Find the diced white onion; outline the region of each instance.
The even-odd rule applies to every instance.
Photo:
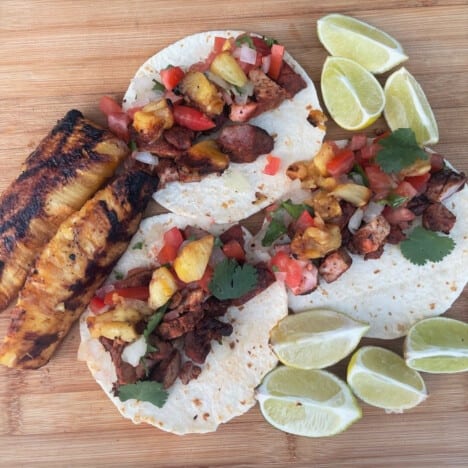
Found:
[[[241,45],[239,58],[242,62],[253,65],[256,63],[257,56],[257,52],[246,44],[245,43]]]
[[[270,55],[264,56],[262,58],[262,71],[266,74],[268,73],[271,63],[271,53]]]
[[[107,284],[103,286],[96,291],[96,296],[102,299],[103,299],[106,294],[113,291],[115,288],[114,284]]]
[[[134,152],[132,155],[133,158],[138,161],[149,165],[157,165],[158,163],[158,158],[154,155],[148,151],[140,151],[138,152]]]
[[[145,337],[142,335],[140,338],[125,347],[122,353],[122,361],[126,362],[135,367],[139,364],[140,360],[146,353],[147,347],[147,343]]]
[[[364,211],[363,219],[365,223],[369,223],[370,222],[379,215],[380,215],[384,208],[384,205],[382,204],[371,201],[366,207]]]
[[[222,78],[209,70],[205,72],[206,77],[212,82],[218,86],[226,90],[230,90],[231,89],[231,85]]]
[[[354,234],[359,228],[361,224],[363,217],[364,211],[360,208],[358,208],[353,214],[349,220],[348,224],[348,228],[351,233]]]
[[[253,82],[249,81],[241,88],[240,89],[240,94],[237,89],[233,89],[233,91],[235,95],[235,102],[240,105],[248,103],[247,102],[249,97],[253,95],[254,91],[254,87]]]

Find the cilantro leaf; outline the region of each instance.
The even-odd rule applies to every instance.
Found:
[[[164,405],[168,397],[168,393],[163,387],[161,383],[153,381],[140,381],[133,384],[129,384],[121,385],[118,390],[118,396],[121,401],[126,401],[130,399],[135,399],[148,402],[160,408]]]
[[[418,226],[411,233],[408,238],[400,243],[400,248],[404,257],[414,264],[419,265],[423,265],[427,263],[427,261],[438,262],[440,261],[454,249],[455,243],[453,239],[447,236],[440,235],[435,232],[427,230],[422,227]]]
[[[262,240],[262,246],[267,247],[272,245],[274,241],[280,237],[287,232],[287,228],[283,221],[273,218],[269,224],[267,228],[264,236]]]
[[[273,44],[278,44],[278,41],[276,39],[266,36],[262,36],[262,38],[265,42],[267,45],[267,46],[271,48]]]
[[[131,140],[128,145],[129,148],[132,152],[137,150],[138,149],[137,144],[135,141],[136,140]]]
[[[152,88],[153,91],[158,91],[160,92],[165,91],[165,86],[160,82],[155,79],[153,79],[154,84]]]
[[[248,35],[246,34],[239,37],[235,40],[235,45],[239,47],[243,45],[242,44],[246,43],[250,49],[255,49],[255,47],[252,38]]]
[[[377,152],[376,160],[384,172],[389,173],[398,173],[404,168],[411,165],[418,159],[427,160],[428,156],[418,144],[413,130],[409,128],[400,128],[387,137],[380,140],[379,143],[383,148]]]
[[[235,299],[241,297],[256,287],[258,279],[258,274],[256,268],[249,264],[240,265],[236,260],[226,258],[215,266],[212,280],[209,284],[209,290],[219,300]]]
[[[143,247],[143,242],[139,241],[141,242],[138,242],[134,244],[133,243],[132,250],[141,250]]]
[[[357,183],[364,186],[369,187],[369,180],[367,175],[365,171],[361,165],[356,163],[349,174],[350,177]]]
[[[158,350],[148,342],[149,337],[161,321],[168,307],[168,302],[156,310],[156,311],[150,318],[143,332],[147,345],[147,352],[153,352]]]
[[[395,208],[399,207],[400,206],[407,201],[408,198],[397,194],[395,193],[390,193],[387,197],[387,198],[379,200],[377,203],[390,206],[390,207]]]
[[[307,205],[302,203],[300,204],[295,204],[290,201],[292,200],[287,200],[283,202],[282,202],[280,206],[286,210],[289,214],[291,216],[295,219],[298,219],[302,213],[306,210],[309,211],[310,214],[314,215],[313,208]]]

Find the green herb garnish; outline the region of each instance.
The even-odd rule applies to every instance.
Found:
[[[154,84],[152,88],[153,91],[161,92],[165,91],[165,86],[160,82],[155,79],[153,79]]]
[[[141,241],[136,243],[132,246],[132,250],[141,250],[143,247],[143,241],[142,243]]]
[[[134,140],[131,140],[128,145],[129,148],[132,152],[137,150],[138,149],[137,144]]]
[[[278,219],[273,218],[270,223],[269,223],[264,236],[262,240],[262,246],[267,247],[272,245],[274,241],[281,237],[283,234],[287,233],[287,228],[283,221]]]
[[[160,408],[164,405],[168,397],[168,392],[163,387],[161,383],[153,381],[140,381],[133,384],[129,384],[121,385],[118,390],[118,396],[121,401],[126,401],[130,399],[134,399],[148,402]]]
[[[243,45],[242,44],[246,43],[249,47],[250,48],[255,49],[254,44],[252,38],[248,35],[242,35],[235,40],[235,45],[239,47]]]
[[[168,307],[169,302],[160,307],[156,311],[150,318],[143,332],[144,337],[147,344],[147,353],[157,351],[158,349],[149,343],[149,337],[161,321]]]
[[[400,243],[400,248],[404,257],[414,264],[419,265],[423,265],[427,263],[427,261],[438,262],[442,260],[446,256],[451,253],[455,246],[455,243],[453,239],[447,236],[440,235],[435,232],[427,230],[422,227],[418,226],[411,233],[408,238]]]
[[[267,46],[271,48],[273,44],[278,44],[278,41],[275,39],[270,37],[264,36],[262,36],[262,38],[267,45]]]
[[[226,258],[215,266],[212,280],[209,284],[209,290],[217,299],[221,300],[236,299],[246,294],[256,287],[258,279],[258,273],[255,267],[249,264],[240,265],[236,260]]]
[[[390,207],[395,208],[399,207],[400,206],[408,200],[408,198],[397,194],[395,193],[390,193],[387,197],[387,198],[379,200],[377,203],[390,206]]]
[[[404,168],[409,166],[419,159],[427,160],[428,156],[418,144],[413,130],[409,128],[401,128],[396,130],[389,136],[378,141],[383,148],[379,150],[376,157],[376,161],[385,173],[398,173]]]
[[[290,201],[292,200],[287,200],[283,202],[282,202],[280,206],[282,208],[286,210],[294,219],[298,219],[300,216],[304,211],[308,211],[311,215],[315,215],[314,214],[313,208],[305,204],[295,204]]]
[[[115,270],[114,275],[115,279],[120,280],[122,280],[124,278],[124,274],[122,272],[116,271]]]

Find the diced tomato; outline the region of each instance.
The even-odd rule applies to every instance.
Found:
[[[146,301],[149,296],[149,288],[146,286],[135,286],[137,287],[117,288],[112,291],[105,294],[104,299],[104,304],[110,305],[114,303],[114,295],[116,295],[125,298],[132,299],[136,299]]]
[[[176,257],[180,246],[184,240],[183,236],[181,232],[177,227],[174,227],[169,230],[165,232],[163,237],[164,241],[163,246],[157,255],[157,260],[161,265],[171,263]]]
[[[182,79],[185,75],[184,71],[178,66],[173,66],[168,68],[167,68],[160,71],[161,81],[165,87],[168,91],[172,91]]]
[[[334,177],[337,177],[350,171],[353,166],[355,162],[355,157],[353,151],[349,149],[343,149],[336,154],[326,165],[327,170],[330,175]]]
[[[407,208],[403,207],[392,208],[387,205],[382,212],[382,214],[390,224],[395,225],[411,221],[415,218],[415,214]]]
[[[294,223],[294,231],[297,232],[301,232],[305,231],[308,227],[315,226],[315,222],[314,219],[308,210],[304,210]]]
[[[271,60],[269,69],[268,74],[273,80],[277,80],[279,76],[281,69],[285,49],[284,46],[277,44],[273,44],[271,48]]]
[[[397,194],[410,200],[418,194],[418,192],[414,186],[406,179],[406,180],[401,181],[395,189],[394,192]]]
[[[198,284],[204,291],[209,292],[209,285],[213,276],[213,268],[209,265],[208,265],[201,279],[197,281]]]
[[[227,40],[225,37],[217,36],[215,36],[214,41],[214,46],[213,51],[217,54],[218,54],[223,51],[224,46]]]
[[[353,151],[356,151],[361,149],[366,146],[367,142],[367,136],[364,134],[354,134],[351,139],[347,146],[347,148]]]
[[[200,111],[194,108],[182,105],[176,105],[173,109],[173,113],[174,119],[177,124],[195,131],[201,131],[210,129],[215,127],[215,123],[210,119],[206,115]]]
[[[99,314],[106,306],[106,305],[103,299],[97,296],[94,296],[91,300],[89,304],[90,309],[93,314]]]
[[[377,199],[385,198],[393,187],[393,181],[389,174],[386,174],[377,164],[372,164],[365,167],[364,169],[368,179],[371,190],[373,191]]]
[[[245,259],[245,252],[241,244],[235,239],[231,239],[222,246],[222,250],[226,257],[235,259],[238,261],[243,262]]]
[[[381,148],[379,144],[377,143],[372,143],[371,145],[365,146],[360,149],[360,159],[365,160],[367,161],[376,157],[378,152]]]
[[[430,160],[431,168],[430,172],[432,173],[437,172],[443,169],[444,165],[444,160],[442,156],[440,154],[436,153],[431,153],[430,156]]]
[[[267,44],[262,38],[255,36],[251,36],[252,41],[255,48],[258,53],[262,56],[266,56],[270,54],[271,53],[271,49],[270,48]]]
[[[281,163],[281,158],[277,157],[270,154],[268,155],[267,156],[267,163],[263,169],[263,173],[267,175],[275,175],[278,171],[280,167]]]
[[[318,269],[313,263],[309,262],[303,262],[304,264],[302,267],[302,276],[301,281],[299,285],[295,287],[290,287],[291,292],[295,295],[299,295],[308,293],[312,291],[317,287],[318,283]]]
[[[417,176],[406,177],[405,180],[407,182],[413,186],[417,194],[420,194],[424,192],[431,174],[428,171],[428,173]]]
[[[108,114],[108,126],[111,132],[128,143],[130,138],[129,131],[128,127],[131,121],[129,116],[123,112],[116,113],[112,113]]]
[[[301,284],[302,278],[302,267],[300,262],[295,259],[290,257],[286,252],[278,251],[270,261],[270,265],[277,268],[281,272],[285,274],[285,284],[290,288],[297,288]]]
[[[119,103],[113,98],[109,96],[102,96],[99,102],[99,108],[107,117],[111,114],[122,113],[123,111]]]

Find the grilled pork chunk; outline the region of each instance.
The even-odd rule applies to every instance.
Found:
[[[144,171],[133,169],[120,176],[111,184],[100,191],[77,212],[73,214],[63,223],[37,259],[21,291],[16,305],[12,310],[12,316],[8,331],[3,343],[0,347],[0,363],[9,367],[24,368],[38,368],[47,362],[74,322],[81,314],[118,259],[122,255],[139,224],[145,207],[156,187],[157,180],[151,177]]]
[[[0,310],[4,309],[17,294],[23,283],[37,254],[56,232],[60,224],[72,213],[81,208],[87,199],[98,190],[105,180],[113,174],[115,169],[128,153],[127,145],[108,131],[85,119],[78,110],[70,110],[26,160],[23,165],[21,174],[5,191],[0,198]]]

